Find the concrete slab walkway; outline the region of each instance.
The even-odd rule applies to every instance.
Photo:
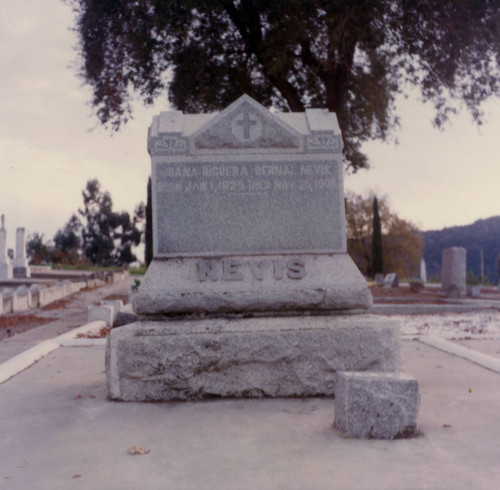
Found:
[[[333,427],[335,403],[333,399],[218,400],[189,403],[121,403],[108,401],[104,368],[104,341],[99,339],[95,341],[66,341],[30,367],[0,385],[0,489],[12,490],[41,489],[175,489],[259,490],[386,489],[496,489],[500,480],[500,374],[417,340],[403,341],[404,370],[419,380],[421,394],[420,435],[416,438],[392,441],[348,439]],[[24,348],[50,339],[86,322],[86,304],[111,294],[106,285],[95,298],[75,298],[74,310],[60,311],[59,323],[49,324],[0,342],[0,354],[9,359]],[[498,340],[459,341],[466,351],[477,341],[481,351],[497,361]],[[144,454],[130,455],[131,448]],[[130,284],[120,284],[127,291]]]
[[[498,414],[500,403],[500,375],[416,341],[403,342],[406,372],[418,378],[422,397],[420,416],[421,436],[407,440],[385,441],[348,439],[333,428],[335,402],[331,399],[219,400],[202,402],[148,404],[111,402],[107,400],[104,367],[104,346],[59,348],[30,368],[0,386],[0,488],[11,489],[207,489],[344,489],[377,488],[390,489],[467,488],[496,489],[500,480],[500,426]],[[149,453],[131,456],[127,451],[136,445]]]
[[[128,294],[135,277],[130,277],[122,281],[113,284],[109,284],[87,291],[82,291],[68,297],[63,307],[59,309],[55,309],[43,310],[39,308],[25,311],[19,316],[34,314],[39,317],[54,318],[55,320],[12,337],[6,338],[0,341],[0,363],[4,362],[16,355],[38,344],[43,341],[48,340],[72,330],[87,323],[87,307],[93,304],[99,304],[101,300],[111,295],[117,295]]]

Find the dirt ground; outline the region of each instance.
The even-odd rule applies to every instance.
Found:
[[[408,287],[390,288],[372,285],[370,288],[375,304],[447,304],[446,298],[438,295],[438,289],[427,287],[421,292],[412,292]],[[25,313],[4,315],[6,316],[0,316],[0,340],[45,324],[55,320],[57,318],[39,316],[32,310],[29,314]],[[63,309],[72,301],[73,297],[68,297],[45,306],[39,310],[43,312],[59,310]],[[482,297],[486,297],[489,299],[500,299],[500,292],[495,288],[485,288],[482,289]],[[128,301],[128,294],[111,294],[103,298],[107,300],[122,300],[125,305]],[[101,336],[105,336],[108,332],[102,332]]]
[[[16,315],[0,316],[0,340],[26,331],[50,322],[55,320],[55,318],[40,317],[33,314],[20,314]]]
[[[402,286],[397,288],[390,288],[373,285],[369,287],[376,304],[392,304],[397,302],[399,304],[448,304],[447,297],[439,295],[439,288],[426,287],[422,292],[412,292],[409,287]],[[496,299],[500,300],[500,293],[496,288],[490,287],[484,287],[481,291],[481,297],[477,299]]]
[[[32,310],[28,313],[8,314],[0,317],[0,340],[29,330],[43,325],[50,322],[57,320],[57,318],[53,317],[40,316],[36,314],[36,310]],[[38,311],[44,312],[64,309],[67,306],[74,300],[74,295],[54,302],[42,307]],[[102,299],[109,300],[122,300],[124,304],[128,303],[128,294],[110,294]],[[101,337],[107,335],[107,331],[99,333]],[[81,291],[90,291],[90,289],[85,289]]]

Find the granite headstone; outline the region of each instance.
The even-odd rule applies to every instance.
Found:
[[[5,228],[5,219],[4,215],[1,216],[0,235],[0,279],[12,279],[13,275],[12,264],[8,256],[7,251],[7,232]]]
[[[139,321],[111,331],[106,350],[106,372],[110,399],[134,401],[188,399],[211,397],[311,396],[335,394],[336,371],[400,372],[400,325],[387,319],[354,313],[367,311],[373,303],[367,283],[347,253],[343,185],[342,139],[335,114],[321,109],[309,109],[302,113],[272,113],[245,94],[219,114],[185,114],[176,110],[155,116],[148,133],[148,147],[152,163],[154,257],[132,302]]]
[[[455,298],[460,298],[466,296],[466,249],[462,247],[453,247],[448,249],[443,250],[442,255],[441,284],[441,291],[448,296]]]
[[[23,278],[29,278],[31,275],[27,257],[26,254],[26,243],[25,228],[17,228],[16,233],[16,252],[13,264],[13,273],[14,277]]]
[[[243,96],[219,114],[184,114],[178,111],[163,113],[155,117],[149,131],[148,146],[152,162],[154,257],[133,306],[140,315],[306,310],[311,308],[323,310],[367,309],[373,302],[365,280],[347,253],[343,191],[343,164],[341,136],[335,115],[324,110],[310,109],[303,113],[272,113],[247,96]]]

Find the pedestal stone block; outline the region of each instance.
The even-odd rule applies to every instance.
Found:
[[[417,419],[420,399],[417,380],[402,373],[386,373],[338,372],[337,377],[337,387],[335,395],[335,425],[349,436],[359,438],[391,439],[414,435],[418,432]]]
[[[336,391],[336,372],[346,370],[388,372],[401,370],[400,345],[400,329],[398,323],[369,315],[346,316],[308,316],[238,319],[180,320],[160,322],[138,322],[112,330],[107,342],[106,369],[109,395],[112,399],[128,401],[160,401],[226,397],[274,397],[333,396]]]

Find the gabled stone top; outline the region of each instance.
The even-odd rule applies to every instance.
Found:
[[[342,149],[341,135],[336,115],[325,109],[307,109],[302,113],[273,113],[247,95],[243,95],[222,112],[206,114],[184,114],[179,110],[164,112],[154,117],[148,136],[148,150],[151,156],[170,156],[194,154],[282,152],[297,153],[340,153]]]

